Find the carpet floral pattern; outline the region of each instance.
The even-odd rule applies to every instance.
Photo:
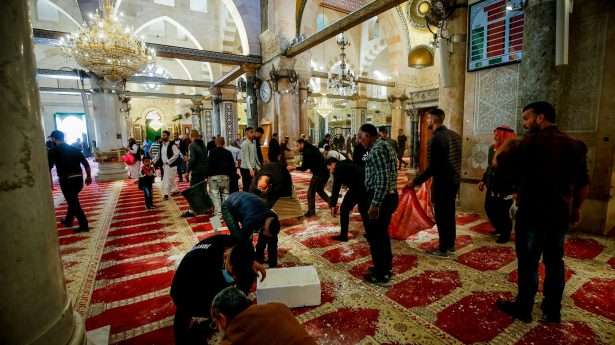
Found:
[[[327,205],[317,197],[318,216],[286,225],[280,235],[280,262],[282,266],[315,265],[322,282],[322,305],[315,307],[293,309],[293,312],[320,344],[607,344],[615,343],[615,244],[612,239],[573,234],[566,241],[567,284],[564,299],[563,324],[555,326],[535,322],[528,325],[516,322],[493,307],[495,299],[514,296],[517,278],[513,244],[498,245],[489,234],[492,226],[475,214],[459,214],[456,259],[437,259],[424,254],[438,243],[436,229],[422,231],[405,241],[393,241],[394,275],[391,287],[378,287],[362,282],[361,277],[371,263],[368,247],[358,213],[352,215],[349,242],[339,243],[330,238],[339,232],[339,221],[330,216]],[[90,233],[77,233],[57,225],[68,290],[76,305],[76,309],[85,316],[87,330],[110,326],[112,344],[173,345],[172,327],[174,308],[169,291],[175,268],[182,255],[198,240],[215,233],[209,217],[201,216],[185,219],[178,216],[189,207],[180,195],[163,202],[156,183],[155,202],[157,209],[145,211],[142,194],[132,180],[89,185],[81,194],[82,203],[91,221]],[[293,172],[296,194],[305,206],[309,174]],[[59,201],[56,206],[58,221],[65,212],[65,204]],[[537,307],[533,317],[538,320],[540,315]],[[187,188],[187,183],[180,183],[180,189]],[[399,177],[400,187],[405,178]]]

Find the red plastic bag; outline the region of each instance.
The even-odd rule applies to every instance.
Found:
[[[400,197],[399,205],[392,217],[389,229],[390,234],[393,239],[404,240],[410,236],[422,230],[428,229],[432,228],[435,223],[431,201],[431,179],[423,184],[416,194],[414,189],[404,188]]]
[[[136,158],[132,153],[128,153],[121,157],[125,164],[130,166],[135,164],[136,162]]]

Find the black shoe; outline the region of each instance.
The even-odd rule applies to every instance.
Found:
[[[64,227],[68,228],[72,227],[72,223],[74,222],[69,222],[65,219],[62,219],[61,222],[64,226]]]
[[[391,275],[390,273],[384,274],[378,274],[373,271],[368,271],[364,276],[364,281],[373,284],[384,287],[389,287],[392,285],[391,280]]]
[[[89,227],[79,227],[79,228],[74,231],[78,232],[89,232]]]
[[[335,236],[333,236],[332,239],[338,241],[343,242],[347,242],[349,240],[348,237],[349,236],[337,235]]]
[[[498,235],[498,237],[496,241],[496,243],[500,244],[504,244],[508,242],[509,242],[510,238],[509,236],[502,235]]]
[[[532,323],[532,318],[531,313],[524,313],[520,311],[517,303],[513,301],[499,300],[496,303],[496,307],[501,311],[507,314],[515,319],[517,319],[525,323]]]
[[[182,215],[181,213],[181,217],[182,217],[186,218],[195,216],[195,214],[189,211],[184,212]]]
[[[164,195],[163,198],[164,200],[168,200],[169,198],[169,196],[168,195]]]
[[[307,218],[316,216],[315,212],[314,212],[309,211],[305,213],[304,216],[305,217]]]
[[[558,311],[558,313],[548,313],[544,312],[541,321],[545,323],[550,323],[557,324],[561,323],[561,315]]]
[[[448,251],[442,251],[438,249],[438,250],[433,251],[426,253],[428,254],[436,257],[443,258],[449,258],[450,256],[448,253]]]

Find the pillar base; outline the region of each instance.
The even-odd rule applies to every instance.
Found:
[[[98,172],[96,176],[96,181],[102,182],[109,181],[113,181],[122,180],[127,178],[127,172],[124,163],[120,162],[98,162]]]

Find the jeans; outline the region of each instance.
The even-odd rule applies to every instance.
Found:
[[[367,219],[366,237],[369,244],[374,268],[374,275],[380,275],[390,274],[392,268],[392,251],[388,228],[393,214],[397,208],[399,200],[397,192],[386,195],[380,207],[378,219]],[[362,203],[361,207],[363,212],[367,213],[367,211],[370,206],[372,197],[370,196],[367,201]]]
[[[229,194],[229,177],[225,175],[219,175],[215,176],[212,176],[208,178],[209,195],[213,202],[216,215],[220,215],[222,211],[221,210],[221,205],[227,198]]]
[[[250,173],[250,170],[241,168],[240,170],[242,182],[242,190],[245,192],[249,192],[250,186],[253,178]]]
[[[144,185],[142,189],[144,194],[144,198],[146,207],[151,208],[149,207],[153,207],[153,196],[152,185],[150,184],[148,185]]]
[[[545,275],[542,308],[546,313],[559,315],[561,308],[561,302],[565,284],[565,270],[563,258],[564,254],[564,239],[568,228],[565,224],[560,226],[531,224],[517,220],[515,244],[517,254],[518,268],[518,292],[517,301],[522,313],[531,313],[538,286],[538,265],[542,255],[545,268]]]
[[[506,239],[510,239],[513,224],[510,215],[510,208],[512,207],[513,199],[507,200],[490,196],[490,191],[487,191],[487,196],[485,200],[485,210],[489,220],[496,230],[496,233]]]
[[[324,188],[328,180],[328,176],[319,176],[313,175],[310,182],[307,194],[308,208],[308,213],[315,214],[315,202],[316,192],[328,205],[330,201],[329,197],[324,190]]]
[[[60,179],[60,187],[68,206],[66,215],[64,222],[68,227],[72,226],[74,218],[76,217],[79,223],[79,227],[82,229],[88,229],[88,222],[85,214],[80,205],[78,194],[82,190],[84,185],[82,176],[72,177],[73,178]]]
[[[256,261],[264,264],[264,254],[265,248],[267,248],[268,258],[268,263],[270,268],[276,267],[277,265],[278,234],[276,233],[269,237],[265,235],[262,229],[259,232],[258,242],[257,241],[255,253]]]
[[[183,177],[182,177],[186,170],[186,168],[185,161],[182,159],[184,158],[180,156],[178,159],[177,169],[177,173],[180,182],[183,181]]]
[[[360,203],[366,196],[364,192],[358,192],[350,187],[346,193],[341,204],[340,211],[340,233],[341,237],[347,237],[348,233],[350,214],[354,207]],[[368,218],[366,211],[364,208],[359,207],[359,209],[365,229],[367,228],[366,222]]]
[[[458,185],[454,185],[438,184],[434,181],[432,189],[432,198],[435,220],[437,225],[439,237],[439,250],[443,252],[455,249],[456,231],[455,206],[456,197],[458,189]]]

